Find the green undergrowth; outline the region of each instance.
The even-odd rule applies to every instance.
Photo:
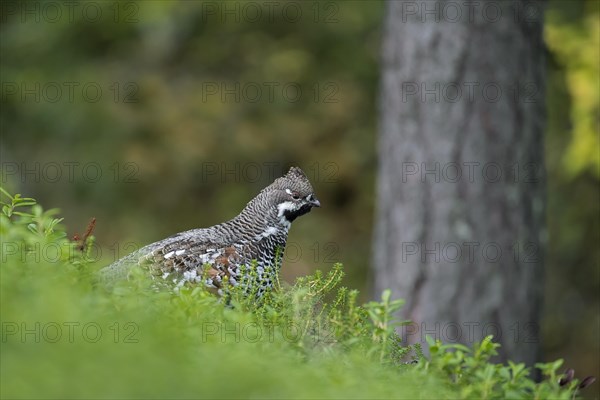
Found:
[[[75,241],[69,239],[55,209],[44,211],[34,200],[10,195],[2,190],[3,207],[0,216],[0,232],[2,237],[1,290],[2,353],[1,362],[1,398],[411,398],[571,398],[580,382],[575,379],[559,385],[560,362],[539,365],[546,379],[535,384],[528,375],[532,372],[520,364],[497,365],[488,362],[498,347],[489,337],[471,348],[429,340],[426,357],[419,346],[404,346],[394,331],[400,323],[391,316],[402,306],[402,300],[391,300],[389,290],[383,293],[380,301],[357,304],[357,291],[339,287],[344,272],[339,264],[325,274],[318,273],[299,279],[292,287],[281,287],[269,293],[259,302],[233,287],[226,297],[219,299],[199,287],[183,287],[178,292],[153,290],[151,281],[141,270],[133,271],[129,279],[109,289],[97,284],[94,274],[99,268],[89,255],[93,236],[84,235]]]

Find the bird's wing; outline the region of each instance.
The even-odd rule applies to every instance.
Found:
[[[160,277],[178,284],[184,281],[200,282],[203,275],[208,276],[215,284],[220,283],[222,278],[226,275],[231,276],[229,265],[240,261],[238,249],[214,238],[206,230],[194,230],[180,233],[158,242],[146,246],[99,271],[101,281],[110,284],[127,278],[132,267],[139,266],[148,269],[153,277]],[[204,273],[203,267],[206,263],[212,265]]]

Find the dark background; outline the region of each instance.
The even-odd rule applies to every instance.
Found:
[[[327,270],[336,261],[345,264],[347,286],[360,289],[364,300],[374,297],[370,269],[376,159],[377,103],[381,26],[384,9],[382,2],[284,2],[268,5],[262,2],[91,2],[69,7],[60,2],[8,2],[2,2],[0,34],[2,97],[0,119],[3,188],[36,198],[47,207],[59,207],[71,234],[82,233],[91,217],[97,217],[97,253],[99,268],[139,246],[187,229],[212,225],[233,217],[259,190],[294,164],[303,168],[312,181],[323,207],[293,224],[282,275],[288,282],[317,268]],[[545,147],[548,188],[547,222],[549,242],[546,265],[545,304],[541,334],[546,361],[561,357],[581,375],[600,375],[598,360],[600,328],[599,297],[599,146],[598,142],[600,17],[598,2],[550,2],[544,27],[547,50],[547,127]]]

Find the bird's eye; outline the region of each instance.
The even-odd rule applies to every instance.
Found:
[[[290,195],[291,195],[294,200],[298,200],[300,199],[300,195],[296,192],[292,192],[290,189],[286,189],[286,193]]]

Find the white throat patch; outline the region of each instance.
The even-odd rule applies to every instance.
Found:
[[[283,217],[285,211],[289,211],[294,210],[297,208],[296,204],[292,202],[287,201],[282,203],[277,206],[278,210],[278,217]]]
[[[292,202],[287,201],[282,203],[277,206],[278,210],[279,223],[285,228],[287,229],[291,226],[291,222],[287,220],[288,219],[284,216],[284,212],[287,211],[295,210],[297,208],[296,204]]]

